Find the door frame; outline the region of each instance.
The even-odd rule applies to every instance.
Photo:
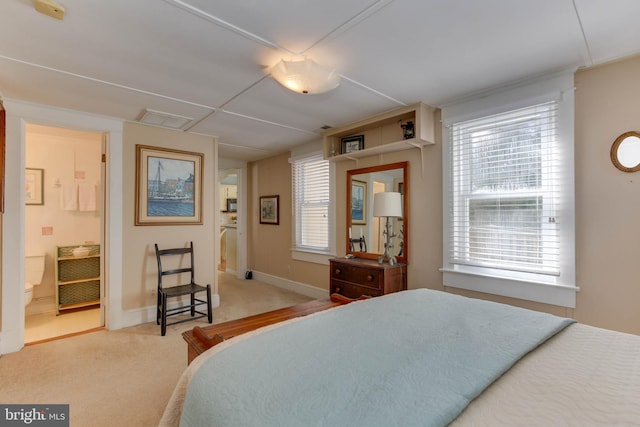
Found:
[[[24,260],[25,246],[24,235],[25,217],[24,206],[25,128],[28,123],[108,134],[107,151],[105,170],[103,219],[105,232],[103,244],[103,270],[102,275],[105,286],[103,305],[105,309],[104,323],[107,329],[118,329],[124,326],[124,313],[121,307],[122,289],[122,262],[121,257],[123,245],[122,232],[123,135],[123,121],[70,110],[34,104],[18,100],[2,99],[6,112],[5,159],[5,181],[18,183],[5,188],[5,211],[2,218],[2,269],[1,273],[2,301],[0,332],[0,354],[15,352],[24,347]]]

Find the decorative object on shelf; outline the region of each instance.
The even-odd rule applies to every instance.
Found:
[[[401,127],[403,131],[403,136],[404,140],[411,139],[415,138],[415,129],[413,121],[408,121],[405,123],[401,123]]]
[[[385,238],[384,248],[385,246],[384,254],[377,259],[381,265],[386,259],[390,265],[396,265],[396,259],[392,252],[393,245],[391,239],[397,236],[392,230],[392,222],[391,218],[397,218],[402,217],[402,195],[398,192],[383,192],[374,194],[373,205],[373,217],[386,217],[386,225],[383,234]]]
[[[412,105],[399,108],[341,126],[324,129],[323,140],[325,158],[333,162],[347,162],[366,157],[403,150],[418,148],[422,159],[424,162],[424,147],[434,144],[436,124],[435,109],[422,103]],[[365,135],[367,140],[366,146],[359,150],[348,153],[340,152],[341,139],[360,134]],[[413,126],[413,136],[409,139],[404,139],[401,125],[410,121]]]
[[[362,150],[364,149],[364,135],[355,135],[341,138],[342,149],[341,153],[344,154]]]
[[[624,172],[635,172],[640,170],[640,132],[634,131],[630,131],[622,134],[615,140],[611,148],[610,153],[611,159],[615,167]]]
[[[279,225],[279,195],[272,195],[268,196],[260,196],[260,224],[268,224]]]
[[[25,171],[25,205],[44,205],[44,195],[43,191],[44,185],[44,169],[26,168]]]
[[[89,255],[90,251],[89,247],[79,246],[72,250],[72,253],[73,257],[84,257]]]
[[[136,188],[135,225],[197,225],[202,224],[202,186],[203,154],[141,145],[136,145]]]
[[[303,94],[320,94],[337,88],[340,84],[340,76],[336,71],[322,66],[307,57],[302,60],[296,61],[290,61],[282,60],[272,68],[271,75],[275,80],[283,86],[295,92]]]
[[[366,223],[366,207],[367,183],[362,181],[352,180],[351,195],[351,220],[352,224],[365,225]]]

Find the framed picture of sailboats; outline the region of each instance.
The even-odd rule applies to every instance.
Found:
[[[203,154],[143,145],[136,145],[136,202],[135,225],[202,225],[202,180]]]

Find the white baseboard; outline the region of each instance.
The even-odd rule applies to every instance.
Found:
[[[316,299],[321,299],[329,296],[328,290],[323,289],[303,283],[290,280],[257,271],[253,271],[253,279],[275,286],[310,297]]]
[[[320,299],[328,297],[329,293],[327,289],[323,289],[303,283],[290,280],[280,277],[256,271],[253,271],[253,279],[316,299]],[[106,327],[109,329],[119,329],[138,325],[144,323],[156,321],[156,305],[132,310],[122,311],[117,322],[112,322]],[[220,298],[219,294],[212,294],[212,308],[216,308],[220,306]],[[177,306],[177,301],[173,301],[169,304],[170,308]]]
[[[124,311],[123,311],[119,317],[119,321],[113,324],[107,325],[107,329],[112,330],[133,326],[156,321],[156,305],[142,308]],[[219,294],[212,294],[211,296],[212,310],[220,306],[220,298]],[[169,308],[178,307],[179,303],[176,299],[168,303]]]

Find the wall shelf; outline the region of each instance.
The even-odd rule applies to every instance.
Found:
[[[415,148],[422,149],[426,146],[434,144],[435,140],[434,113],[434,108],[421,103],[397,109],[371,117],[366,119],[328,130],[324,135],[324,158],[333,161],[355,160],[373,155]],[[349,136],[364,135],[364,149],[342,154],[341,139]],[[401,124],[409,121],[413,121],[415,130],[415,137],[410,139],[404,139]]]

